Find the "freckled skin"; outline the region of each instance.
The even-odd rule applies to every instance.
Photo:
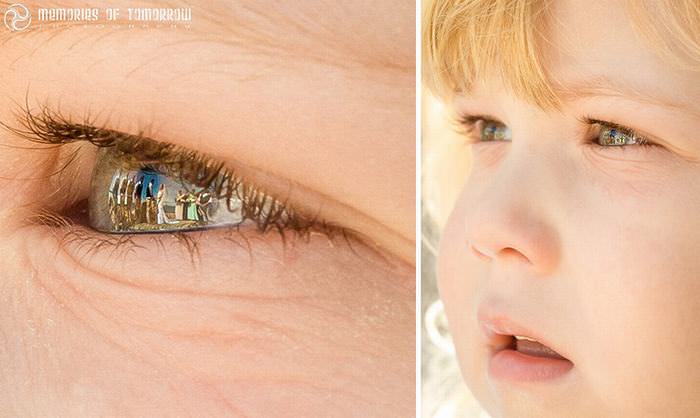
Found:
[[[95,150],[85,143],[38,151],[25,140],[1,130],[0,250],[0,416],[71,416],[404,417],[415,412],[415,142],[414,5],[396,1],[356,3],[341,9],[322,1],[310,1],[269,15],[261,3],[221,3],[223,11],[207,9],[216,19],[194,8],[192,31],[122,30],[107,36],[97,28],[75,28],[61,34],[39,33],[8,39],[3,45],[1,121],[13,121],[17,103],[46,104],[79,121],[89,109],[97,125],[124,132],[147,131],[149,137],[207,153],[228,164],[245,166],[249,178],[333,223],[356,231],[359,241],[313,233],[307,237],[263,235],[244,227],[237,233],[221,229],[191,234],[198,250],[193,255],[186,242],[170,235],[138,235],[118,246],[80,225],[73,231],[27,218],[37,210],[64,212],[70,203],[87,198]],[[292,16],[321,24],[317,29],[306,24],[284,31]],[[74,151],[78,158],[67,170],[59,170]],[[333,27],[332,34],[309,36],[309,32]],[[252,33],[267,33],[272,39],[248,39]]]
[[[696,232],[700,226],[700,169],[694,161],[700,154],[694,133],[700,128],[696,119],[672,109],[630,102],[628,98],[596,97],[565,102],[560,112],[544,112],[510,94],[497,80],[490,80],[454,102],[461,112],[485,112],[507,121],[514,134],[512,143],[484,143],[473,146],[472,169],[443,232],[439,258],[439,283],[463,375],[481,404],[494,417],[684,417],[700,415],[700,397],[696,394],[700,379],[700,337],[696,319],[700,313],[700,264],[697,259],[700,243]],[[548,37],[552,47],[543,57],[553,76],[563,79],[601,73],[609,78],[670,92],[682,102],[699,103],[698,74],[679,70],[659,58],[632,30],[622,2],[589,2],[561,1],[552,12],[557,23]],[[566,378],[555,383],[520,385],[494,380],[488,373],[489,354],[475,320],[478,307],[486,305],[495,307],[568,353],[574,367]],[[583,144],[579,117],[590,114],[644,131],[670,143],[670,147],[601,149]],[[619,67],[620,56],[633,67]],[[477,256],[469,247],[476,248],[489,256]]]

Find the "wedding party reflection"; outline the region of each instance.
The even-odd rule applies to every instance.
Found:
[[[212,192],[205,189],[195,190],[183,188],[182,184],[171,180],[152,169],[146,168],[135,172],[131,171],[123,172],[119,171],[113,176],[108,195],[108,204],[111,223],[115,231],[145,231],[176,227],[179,229],[196,227],[208,224],[212,219],[216,220],[219,207],[219,201],[213,198]],[[241,221],[240,203],[235,211],[227,216],[227,220],[236,223]]]

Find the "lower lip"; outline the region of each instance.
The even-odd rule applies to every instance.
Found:
[[[568,360],[562,359],[546,358],[527,355],[512,349],[504,349],[496,353],[491,359],[489,367],[489,373],[494,379],[521,382],[531,382],[552,380],[566,375],[573,367],[573,363]]]

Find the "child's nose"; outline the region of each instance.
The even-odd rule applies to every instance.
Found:
[[[551,195],[553,189],[541,178],[542,172],[531,163],[505,166],[478,188],[483,191],[472,198],[469,203],[465,203],[467,207],[464,219],[466,244],[470,256],[489,263],[507,263],[530,269],[533,273],[543,276],[551,272],[559,263],[560,251],[559,238],[555,220],[552,215],[554,208],[547,206],[555,200]]]

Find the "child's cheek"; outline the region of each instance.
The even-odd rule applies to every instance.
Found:
[[[437,271],[438,284],[441,298],[448,318],[450,331],[465,379],[470,383],[469,375],[473,374],[469,366],[472,362],[474,342],[473,334],[471,330],[470,322],[473,318],[474,290],[477,277],[474,273],[474,263],[465,262],[465,255],[466,245],[465,240],[464,221],[465,200],[460,198],[442,232],[439,249]]]
[[[581,147],[582,157],[581,174],[594,186],[604,192],[607,199],[637,199],[654,195],[670,181],[677,177],[680,171],[688,168],[690,164],[677,155],[659,148],[639,147],[630,146],[601,148],[593,145]]]
[[[694,402],[688,387],[694,387],[700,378],[698,349],[700,345],[695,318],[700,316],[700,236],[695,232],[700,230],[700,203],[694,196],[700,196],[700,174],[689,166],[677,168],[675,175],[661,182],[626,180],[632,185],[641,185],[642,192],[612,195],[608,193],[622,187],[620,183],[610,183],[607,188],[591,188],[588,192],[588,218],[585,212],[578,214],[578,229],[569,233],[569,248],[578,254],[576,263],[582,267],[576,274],[576,289],[581,335],[586,335],[587,354],[584,361],[590,377],[601,392],[616,393],[616,408],[633,408],[637,402],[649,402],[649,408],[673,398]],[[632,385],[640,396],[632,395],[626,390]]]

